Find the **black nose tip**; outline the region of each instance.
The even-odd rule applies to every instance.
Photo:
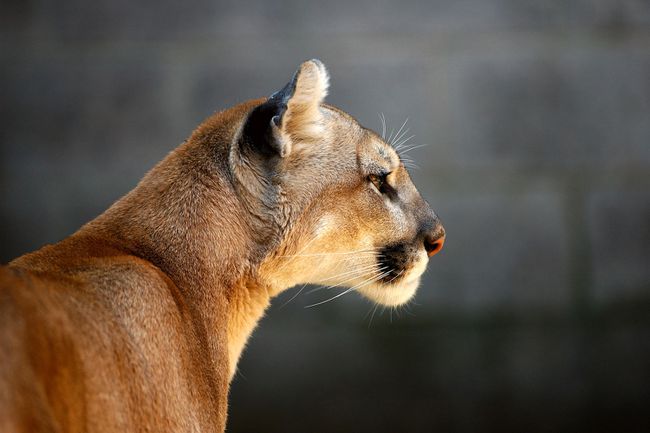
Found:
[[[439,252],[443,247],[445,240],[445,231],[442,225],[438,225],[435,229],[425,235],[424,240],[424,245],[428,256],[431,257]]]

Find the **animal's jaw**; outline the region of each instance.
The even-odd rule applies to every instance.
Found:
[[[390,283],[378,282],[358,290],[363,296],[380,305],[387,306],[397,306],[405,304],[414,297],[420,284],[420,276],[407,280],[401,280],[398,282],[388,282]]]

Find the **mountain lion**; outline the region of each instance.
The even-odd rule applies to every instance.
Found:
[[[328,72],[319,60],[305,61],[286,86],[268,98],[249,101],[209,117],[188,139],[152,169],[132,191],[67,239],[20,257],[0,269],[0,430],[4,432],[224,432],[226,420],[228,388],[243,347],[273,297],[295,285],[305,283],[345,286],[380,304],[394,307],[411,299],[430,256],[442,249],[445,233],[436,215],[418,193],[395,149],[343,111],[323,103],[328,87]]]

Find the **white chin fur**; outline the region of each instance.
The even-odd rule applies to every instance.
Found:
[[[360,289],[360,293],[372,301],[385,306],[399,306],[409,301],[415,295],[421,279],[419,277],[407,282],[389,285],[377,284]]]

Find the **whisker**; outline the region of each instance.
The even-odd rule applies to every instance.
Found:
[[[361,276],[370,271],[376,271],[377,264],[367,265],[367,266],[330,277],[322,281],[330,280],[341,277],[345,275],[352,275],[345,280],[333,285],[329,285],[319,284],[319,287],[317,287],[308,291],[307,294],[310,294],[322,290],[329,290],[343,285],[348,282],[353,280],[358,277]]]
[[[393,277],[393,278],[388,281],[388,283],[391,283],[400,276],[404,273],[404,269],[403,269],[398,273]]]
[[[292,301],[304,290],[307,285],[308,284],[303,284],[302,286],[290,299],[280,306],[280,308],[283,308]]]
[[[315,292],[322,290],[326,288],[325,286],[318,286],[306,292],[306,295],[309,295]]]
[[[357,285],[353,286],[338,294],[326,300],[313,304],[307,306],[304,308],[309,308],[323,304],[329,302],[346,294],[352,291],[373,283],[379,280],[384,277],[390,273],[390,270],[381,274],[364,282]]]
[[[410,302],[403,305],[403,310],[408,314],[413,317],[416,317],[416,314],[411,311],[410,308]]]
[[[381,136],[385,141],[386,127],[386,121],[385,117],[383,113],[380,113],[379,116],[381,121],[382,127],[382,132]]]
[[[395,150],[399,153],[406,143],[415,137],[414,133],[406,137],[405,136],[410,130],[411,129],[406,129],[402,137],[401,135],[397,141],[396,139],[394,146],[393,146]]]
[[[345,275],[354,273],[363,272],[373,268],[377,266],[377,265],[378,264],[374,263],[359,268],[344,272],[322,280],[320,281],[327,281],[333,279],[338,278]]]
[[[406,125],[409,119],[407,117],[393,138],[393,140],[389,140],[389,144],[390,142],[391,146],[393,141],[398,141],[399,137],[401,137],[401,135],[400,135],[403,129]]]
[[[394,139],[394,142],[393,147],[399,148],[401,146],[407,141],[411,139],[416,135],[412,134],[406,138],[403,138],[410,132],[410,128],[406,128],[401,135],[400,135]]]
[[[414,168],[418,169],[420,168],[415,162],[413,159],[406,157],[400,156],[400,159],[404,166],[408,168]]]
[[[330,286],[322,286],[312,290],[308,293],[312,293],[318,290],[328,290],[336,288],[341,286],[349,281],[351,281],[358,277],[363,276],[367,271],[371,270],[374,275],[387,269],[385,267],[375,269],[366,269],[361,271],[356,275],[338,283]],[[374,276],[371,276],[370,279],[374,278]]]
[[[376,267],[378,265],[374,264],[367,268],[359,269],[356,274],[349,278],[334,285],[317,287],[317,288],[311,290],[306,294],[310,294],[316,291],[323,290],[329,290],[340,286],[345,284],[345,283],[353,280]],[[375,270],[375,272],[382,271],[380,270]]]
[[[299,250],[297,254],[290,256],[277,256],[280,257],[290,257],[299,255],[307,249],[310,245],[317,237],[318,236],[314,236]],[[292,262],[291,260],[288,261],[283,263],[278,269],[278,270],[282,270]]]
[[[387,141],[386,139],[385,141],[390,144],[393,136],[394,129],[392,127],[391,130],[389,134]]]
[[[371,253],[375,254],[377,250],[375,248],[369,249],[364,249],[356,250],[344,252],[337,252],[319,253],[299,254],[289,255],[277,256],[280,257],[303,257],[318,256],[341,255],[345,255],[359,253]]]
[[[355,254],[358,254],[366,256],[368,255],[377,254],[375,251],[348,251],[350,252],[330,253],[318,253],[300,254],[296,254],[288,256],[280,256],[285,258],[298,257],[311,257],[334,256],[343,256]]]
[[[402,152],[400,153],[404,155],[413,150],[419,148],[426,146],[428,146],[428,144],[422,144],[418,145],[414,145],[410,146],[400,151]]]
[[[370,315],[370,319],[368,325],[368,329],[370,329],[373,319],[379,305],[380,304],[375,303],[374,308],[372,308],[372,314]]]
[[[399,153],[404,146],[404,145],[413,138],[416,136],[413,134],[405,138],[400,141],[394,146]]]

